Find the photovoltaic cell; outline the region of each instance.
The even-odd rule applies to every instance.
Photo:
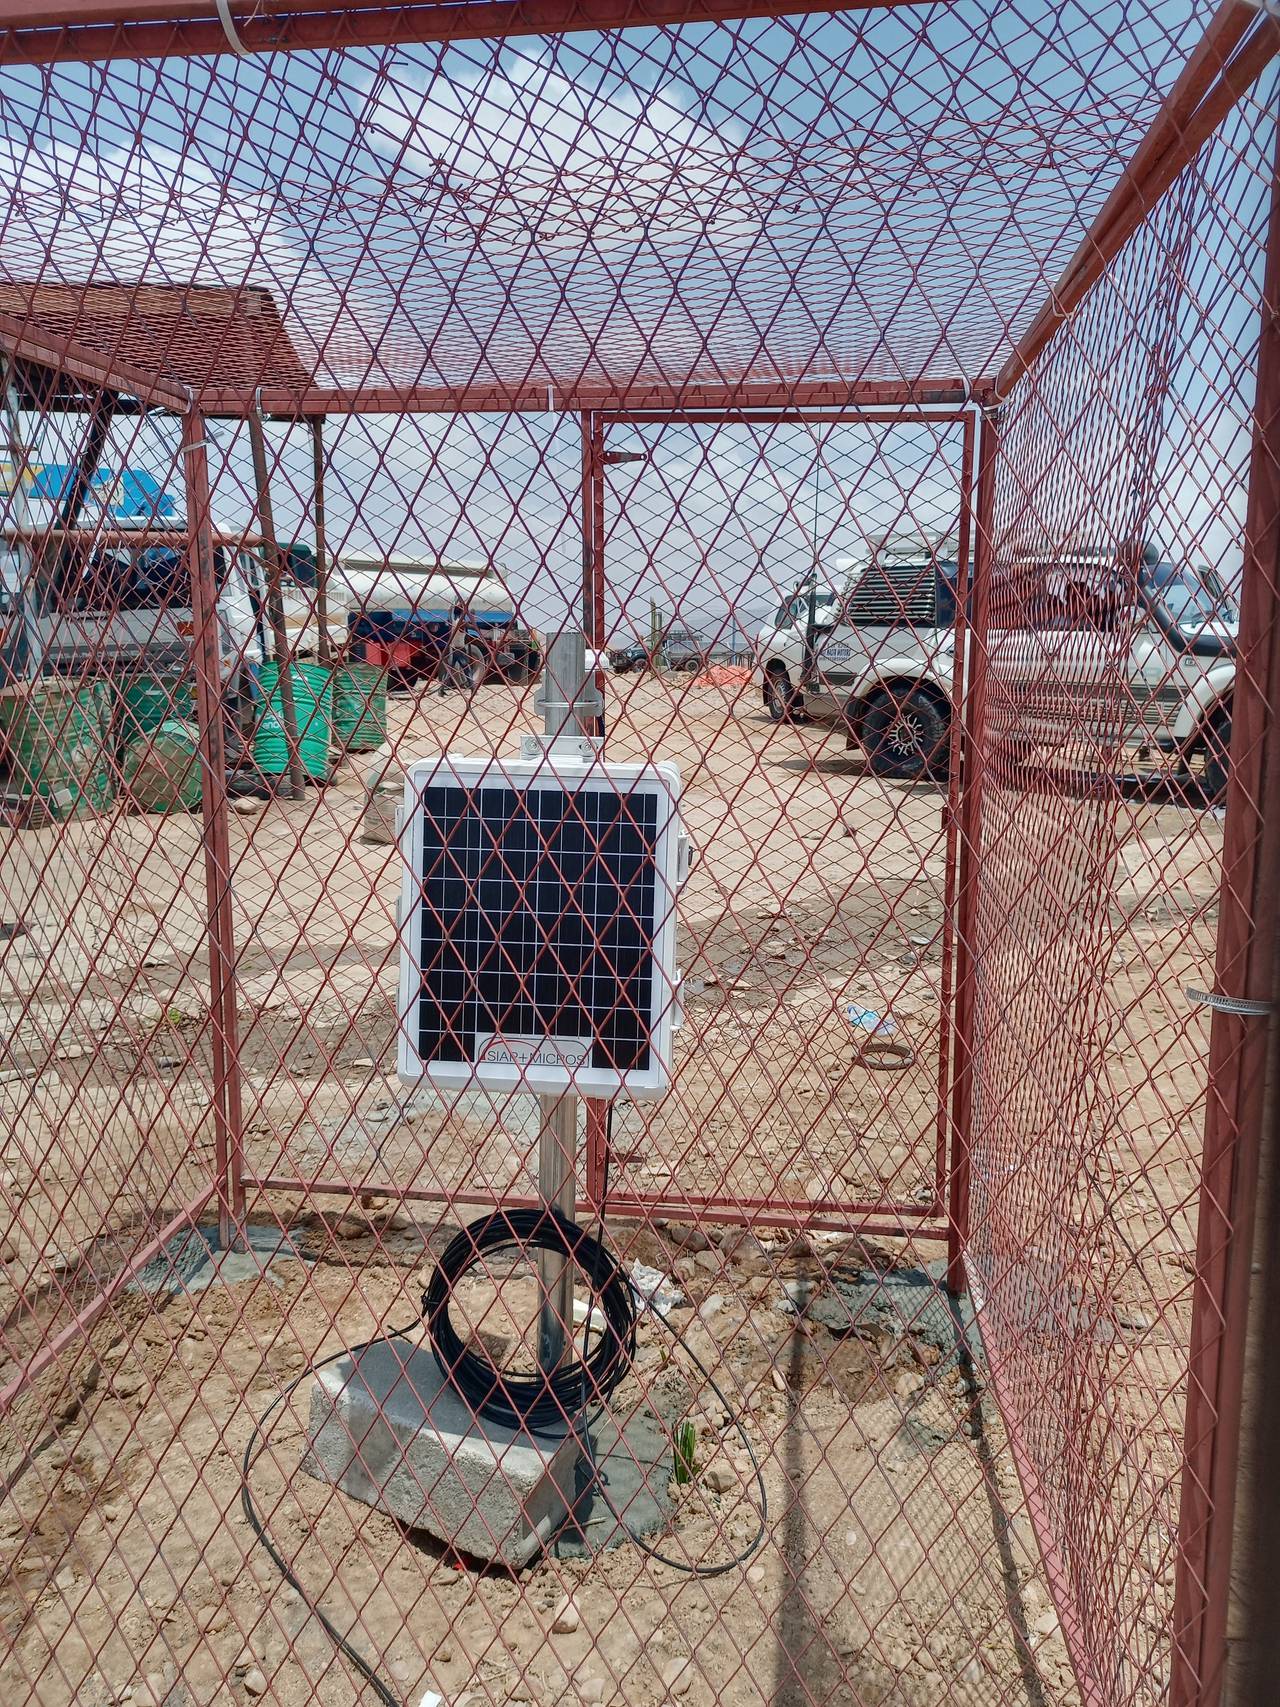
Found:
[[[422,791],[421,987],[418,1002],[419,1053],[423,1062],[474,1062],[478,1039],[488,1036],[580,1040],[588,1046],[587,1065],[617,1072],[642,1071],[650,1065],[657,874],[658,800],[651,791],[481,785],[470,788],[450,781]]]

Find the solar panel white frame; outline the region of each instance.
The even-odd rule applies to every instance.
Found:
[[[399,917],[401,946],[399,986],[397,1072],[403,1082],[418,1083],[425,1079],[445,1087],[553,1093],[571,1090],[586,1096],[610,1098],[622,1093],[638,1098],[659,1096],[670,1084],[673,1034],[680,1020],[679,975],[676,966],[676,910],[683,842],[678,812],[680,785],[678,769],[669,764],[615,764],[572,756],[478,759],[438,754],[408,767],[399,843],[404,859]],[[649,1029],[650,1058],[646,1068],[623,1070],[541,1060],[519,1065],[499,1060],[422,1060],[419,1005],[422,988],[422,904],[425,838],[422,804],[426,790],[434,786],[528,790],[542,786],[570,792],[649,794],[656,800],[654,851],[654,922]]]

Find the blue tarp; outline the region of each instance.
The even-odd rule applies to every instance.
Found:
[[[136,520],[149,517],[170,518],[177,514],[177,503],[146,470],[128,468],[117,471],[103,466],[95,472],[90,481],[90,490],[105,507],[108,515],[117,520]],[[44,464],[35,471],[31,492],[32,498],[61,503],[68,494],[75,474],[74,464]]]

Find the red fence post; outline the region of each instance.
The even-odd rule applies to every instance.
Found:
[[[1211,1024],[1174,1608],[1171,1707],[1215,1707],[1221,1696],[1225,1662],[1235,1487],[1238,1458],[1258,1162],[1267,1101],[1267,1066],[1276,1019],[1277,875],[1280,870],[1280,456],[1280,160],[1272,186],[1244,542],[1243,581],[1213,998],[1231,1000],[1236,1010],[1215,1004]]]
[[[982,829],[982,796],[985,777],[985,733],[988,663],[988,630],[992,557],[995,462],[999,446],[999,430],[995,410],[983,411],[980,431],[976,509],[966,642],[968,647],[960,760],[959,857],[955,936],[955,1005],[951,1119],[950,1188],[948,1222],[948,1287],[955,1293],[965,1289],[963,1254],[968,1231],[970,1153],[972,1105],[974,985],[975,969],[972,952]]]
[[[201,769],[202,817],[208,921],[214,1093],[215,1164],[219,1195],[219,1234],[224,1249],[237,1237],[244,1210],[243,1125],[234,969],[234,940],[230,882],[230,847],[220,637],[211,519],[211,505],[204,417],[193,409],[182,420],[182,443],[194,633],[193,656]]]
[[[582,445],[583,621],[588,647],[601,651],[605,641],[605,587],[603,541],[604,517],[604,431],[598,413],[585,411],[581,415]],[[597,670],[597,685],[601,685],[601,672]]]
[[[945,835],[945,927],[943,931],[939,994],[939,1032],[934,1191],[933,1213],[942,1215],[948,1194],[951,1122],[949,1094],[955,1062],[954,1037],[955,907],[958,890],[958,840],[963,724],[961,709],[965,702],[967,675],[975,494],[975,415],[970,411],[963,421],[953,666],[951,688],[952,713],[948,741],[947,793],[943,808]]]

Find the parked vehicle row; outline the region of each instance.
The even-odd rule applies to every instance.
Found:
[[[1227,780],[1238,614],[1226,588],[1210,572],[1175,563],[1153,543],[1141,551],[1136,574],[1111,552],[1026,553],[998,566],[992,585],[988,647],[989,727],[992,737],[1015,760],[1073,745],[1073,758],[1083,767],[1123,748],[1159,751],[1177,771],[1198,773],[1205,795],[1220,798]],[[957,561],[953,545],[884,546],[838,590],[800,588],[757,639],[755,672],[765,708],[773,720],[804,717],[836,725],[865,752],[872,771],[896,779],[945,775],[955,680]]]
[[[1238,615],[1227,590],[1210,572],[1191,568],[1149,543],[1136,560],[1103,550],[1026,551],[998,564],[992,580],[988,644],[988,726],[993,740],[1015,761],[1071,746],[1080,769],[1124,748],[1161,752],[1179,772],[1196,772],[1208,797],[1221,797],[1228,772]],[[879,775],[907,779],[945,774],[956,690],[957,550],[954,541],[888,540],[838,585],[798,586],[757,640],[755,671],[764,705],[774,720],[804,717],[837,725]],[[67,674],[140,663],[152,669],[184,666],[194,626],[187,557],[173,500],[139,476],[103,483],[78,532],[59,525],[65,491],[46,469],[43,482],[16,495],[0,545],[0,646],[10,674],[21,675],[36,656],[44,669]],[[405,557],[344,556],[331,565],[326,586],[327,638],[349,656],[386,666],[398,683],[530,681],[541,669],[541,642],[522,622],[500,578],[488,563]],[[222,528],[214,555],[222,647],[229,672],[273,656],[263,558]],[[320,640],[315,564],[305,547],[290,546],[283,581],[284,622],[293,654],[313,655]],[[653,668],[696,671],[712,659],[707,641],[673,621],[654,646],[638,643],[607,654],[614,674]]]
[[[638,641],[625,647],[612,649],[609,655],[612,672],[619,675],[655,669],[694,673],[703,668],[711,661],[712,651],[708,644],[691,630],[678,624],[672,624],[665,629],[656,645]]]

